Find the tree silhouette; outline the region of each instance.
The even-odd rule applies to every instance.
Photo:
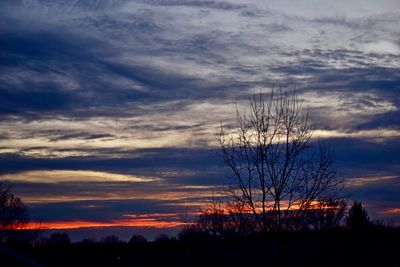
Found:
[[[111,235],[107,236],[103,238],[102,238],[100,242],[104,244],[111,245],[120,244],[122,241],[115,235]]]
[[[49,244],[54,245],[65,246],[71,244],[71,242],[70,238],[68,234],[64,232],[65,233],[59,232],[54,232],[56,233],[52,233],[49,238],[48,241]]]
[[[147,241],[145,237],[141,235],[133,235],[128,242],[129,245],[134,246],[138,246],[143,245],[147,243]]]
[[[272,93],[268,98],[261,94],[254,96],[250,99],[250,109],[248,113],[242,113],[236,107],[236,124],[232,129],[222,125],[220,129],[215,135],[219,143],[224,165],[228,167],[232,183],[222,189],[225,195],[229,197],[229,206],[233,203],[252,215],[260,231],[290,229],[300,229],[307,222],[310,211],[325,205],[329,205],[329,201],[337,199],[342,182],[336,176],[336,172],[333,166],[332,152],[320,142],[314,144],[311,140],[313,131],[308,119],[308,112],[303,112],[302,107],[295,94],[289,94],[281,90],[276,94]]]
[[[360,202],[355,201],[349,210],[348,215],[346,222],[347,227],[352,230],[362,230],[367,228],[371,225],[370,220],[367,211],[365,210]]]
[[[6,186],[4,182],[0,182],[0,241],[5,239],[9,239],[13,235],[12,233],[16,230],[22,230],[28,224],[29,220],[28,210],[26,205],[22,201],[19,197],[15,196],[11,191],[10,186]]]

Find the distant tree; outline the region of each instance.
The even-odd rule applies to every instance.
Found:
[[[68,234],[64,232],[56,232],[51,234],[48,240],[48,243],[52,245],[61,245],[61,246],[65,245],[69,245],[71,242],[70,238]]]
[[[342,181],[336,177],[336,171],[333,165],[332,151],[320,142],[310,142],[313,131],[308,119],[308,112],[303,112],[301,104],[295,94],[291,95],[280,90],[277,94],[272,93],[268,98],[260,94],[250,98],[250,109],[248,113],[242,113],[236,107],[236,125],[230,127],[221,125],[220,129],[215,135],[219,143],[223,164],[228,167],[232,183],[224,187],[224,194],[230,198],[229,203],[233,203],[250,214],[259,231],[290,229],[302,228],[308,220],[309,211],[316,205],[325,201],[339,198]]]
[[[27,206],[23,203],[21,199],[13,194],[9,185],[8,187],[4,182],[0,182],[0,241],[7,239],[15,235],[15,231],[24,229],[24,227],[30,222]]]
[[[113,245],[123,243],[117,236],[113,235],[108,235],[110,236],[107,236],[101,239],[100,242],[104,244]]]
[[[83,245],[92,245],[96,244],[96,239],[94,238],[86,238],[82,239],[82,240],[78,242],[78,244]]]
[[[160,234],[155,238],[154,243],[162,246],[174,243],[175,241],[176,243],[176,239],[173,237],[169,237],[168,235],[164,234]]]
[[[347,227],[352,230],[362,230],[368,228],[371,224],[368,213],[367,212],[363,207],[361,202],[359,202],[355,201],[349,210],[346,222]]]
[[[214,239],[212,235],[207,231],[204,231],[197,223],[193,223],[189,224],[188,222],[178,234],[178,239],[180,242],[191,243],[196,243],[213,240]]]
[[[145,237],[141,235],[133,235],[129,241],[128,240],[128,244],[132,246],[132,245],[135,246],[139,246],[147,243],[147,241]]]
[[[169,236],[163,233],[158,235],[157,235],[155,239],[155,241],[162,241],[169,240],[170,238]]]

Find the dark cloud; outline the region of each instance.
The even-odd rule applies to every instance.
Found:
[[[347,112],[365,110],[364,114],[360,112],[358,116],[362,116],[365,118],[359,123],[354,123],[346,126],[348,130],[370,129],[383,128],[398,128],[397,114],[400,107],[400,76],[398,68],[390,67],[386,67],[370,64],[364,67],[330,68],[326,61],[332,60],[337,61],[346,61],[350,57],[353,61],[360,52],[356,52],[349,50],[340,50],[324,51],[318,50],[307,50],[291,53],[290,56],[298,56],[305,55],[310,58],[301,60],[296,64],[292,64],[270,68],[273,72],[285,75],[285,81],[290,84],[296,84],[297,91],[305,93],[310,92],[316,92],[322,96],[329,98],[329,95],[335,95],[342,101],[341,106],[336,106],[336,111]],[[313,108],[313,101],[319,101],[318,97],[315,99],[309,99],[311,106],[311,110],[310,115],[319,128],[333,129],[337,126],[328,118],[334,114],[325,114],[329,108],[329,104],[337,104],[333,100],[325,106]],[[389,109],[385,110],[383,106],[388,103],[393,106]],[[298,75],[308,77],[306,78],[297,78]],[[376,111],[367,111],[376,108]]]
[[[29,111],[52,111],[67,108],[72,100],[72,96],[68,93],[58,91],[52,87],[44,88],[42,87],[40,91],[31,91],[27,90],[22,91],[9,91],[3,88],[0,88],[1,92],[0,93],[2,107],[0,109],[0,113],[5,114],[18,114],[23,113]],[[30,86],[25,87],[30,89]]]
[[[59,33],[56,28],[50,29],[42,29],[28,28],[27,25],[22,25],[11,20],[7,22],[14,22],[14,26],[9,24],[7,28],[1,32],[1,39],[2,39],[0,48],[2,52],[2,66],[24,65],[26,67],[44,72],[49,70],[46,66],[50,62],[58,61],[62,64],[63,61],[79,58],[83,62],[91,58],[91,55],[87,54],[82,48],[85,43],[78,39],[68,35],[68,32]]]
[[[335,153],[336,162],[339,172],[339,174],[345,177],[361,177],[370,175],[374,173],[378,173],[380,174],[384,173],[387,175],[391,173],[398,174],[400,173],[400,169],[398,163],[398,152],[400,148],[400,141],[396,138],[381,140],[369,141],[357,138],[338,138],[336,139],[330,139],[326,141],[328,145],[332,147]]]
[[[12,8],[23,8],[23,7],[32,9],[33,11],[38,10],[48,10],[51,15],[51,11],[55,11],[68,13],[72,13],[80,11],[100,11],[115,8],[129,0],[94,0],[88,1],[84,0],[72,1],[61,1],[43,0],[35,1],[9,0],[5,0],[1,2],[1,6],[9,8],[8,12],[13,11]]]
[[[357,129],[365,129],[384,128],[399,129],[400,127],[400,108],[399,110],[387,112],[382,114],[379,114],[371,116],[370,120],[367,122],[360,124],[355,127]],[[397,104],[397,107],[400,107],[400,104]]]
[[[13,21],[1,35],[2,42],[0,46],[2,63],[1,110],[2,114],[23,114],[31,116],[35,113],[52,111],[50,112],[77,117],[98,116],[123,116],[127,112],[131,114],[138,110],[133,103],[154,103],[172,100],[187,101],[189,105],[193,101],[225,96],[229,91],[238,90],[247,87],[236,81],[224,81],[212,83],[194,76],[183,75],[173,70],[162,69],[133,62],[129,65],[108,59],[108,57],[118,55],[116,48],[104,43],[99,44],[98,40],[67,30],[62,27],[57,28],[53,27],[43,29],[43,24],[38,28],[30,28],[25,25],[21,25]],[[173,49],[173,53],[188,54],[194,55],[199,54],[203,55],[213,50],[212,44],[216,39],[211,36],[203,35],[195,35],[186,40],[182,40],[178,43],[168,43],[164,40],[159,40]],[[210,54],[207,58],[215,58],[217,55]],[[224,44],[214,44],[222,48]],[[112,110],[118,105],[118,110]],[[138,31],[142,31],[139,25]]]
[[[74,133],[70,134],[60,133],[56,134],[56,136],[51,138],[50,141],[54,142],[55,141],[69,140],[79,138],[79,139],[88,140],[104,138],[112,138],[115,136],[108,134],[91,134],[83,132],[79,132],[81,133]]]
[[[184,212],[185,208],[168,205],[163,205],[162,201],[154,200],[139,200],[97,201],[90,200],[92,201],[81,201],[61,203],[34,204],[30,204],[30,208],[37,219],[45,221],[84,221],[107,222],[114,220],[121,220],[125,214],[135,214],[158,213],[167,213]]]
[[[32,170],[82,170],[105,171],[129,174],[152,176],[157,174],[171,182],[185,184],[199,184],[203,185],[220,183],[223,178],[223,173],[217,171],[220,161],[216,156],[216,151],[212,149],[148,149],[122,152],[119,157],[106,158],[108,153],[114,155],[114,151],[101,150],[100,157],[76,157],[53,159],[24,157],[12,154],[1,156],[2,165],[0,167],[0,172],[3,174]],[[179,174],[183,169],[195,173],[187,176]],[[214,170],[217,169],[215,174],[210,173],[209,170]],[[173,175],[168,174],[172,169]]]
[[[284,74],[293,81],[291,76],[298,75],[308,75],[312,77],[307,79],[303,85],[301,81],[298,81],[303,90],[316,90],[325,91],[334,90],[334,92],[367,92],[372,90],[387,97],[392,96],[398,100],[398,90],[400,90],[400,75],[397,68],[384,67],[370,64],[367,68],[356,67],[338,68],[329,68],[326,61],[333,59],[336,60],[345,60],[346,57],[353,57],[353,52],[344,50],[333,51],[305,50],[306,51],[290,53],[291,56],[300,55],[305,55],[310,56],[310,59],[301,59],[298,63],[270,68],[274,72]]]

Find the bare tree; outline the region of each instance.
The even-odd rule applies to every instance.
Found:
[[[281,90],[277,94],[272,93],[267,97],[261,94],[253,96],[250,100],[250,109],[248,113],[241,112],[236,108],[236,125],[229,128],[221,124],[221,128],[215,135],[219,143],[223,162],[228,168],[232,183],[224,188],[225,194],[251,214],[260,231],[290,229],[297,229],[304,225],[304,219],[310,209],[335,198],[342,182],[336,178],[336,172],[333,167],[332,152],[320,142],[311,142],[313,130],[308,120],[308,111],[303,112],[301,104],[294,92],[290,94]]]

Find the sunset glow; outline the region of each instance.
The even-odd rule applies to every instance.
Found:
[[[65,229],[90,228],[97,227],[139,227],[162,228],[173,228],[181,226],[185,223],[177,221],[159,221],[155,219],[139,219],[141,220],[121,221],[102,222],[86,221],[69,221],[51,222],[41,223],[41,228],[50,230]],[[28,225],[28,229],[31,229],[33,227],[30,225]]]

